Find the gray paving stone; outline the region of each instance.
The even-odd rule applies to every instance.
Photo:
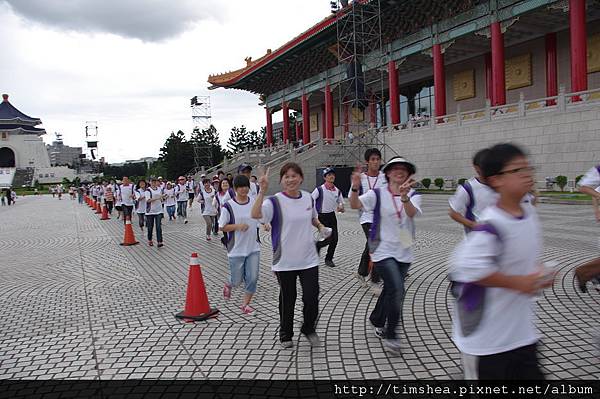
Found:
[[[416,262],[411,266],[403,312],[403,328],[398,331],[405,348],[402,358],[390,358],[374,335],[368,317],[377,299],[356,281],[353,275],[365,240],[354,211],[338,216],[341,236],[336,257],[336,269],[320,268],[321,301],[318,329],[325,346],[311,349],[305,337],[300,335],[301,311],[300,295],[296,309],[294,349],[281,351],[278,341],[277,283],[270,271],[270,236],[263,234],[259,288],[255,298],[256,316],[248,319],[239,313],[240,291],[228,303],[221,297],[221,288],[228,275],[226,255],[219,243],[202,241],[203,221],[195,208],[188,224],[164,223],[165,247],[160,250],[142,245],[131,247],[118,246],[123,234],[123,223],[114,219],[102,222],[86,207],[45,197],[21,199],[15,207],[0,207],[0,258],[9,261],[0,263],[0,308],[4,312],[0,322],[0,360],[0,378],[196,378],[318,379],[441,378],[460,378],[460,355],[449,338],[451,331],[450,311],[452,304],[445,272],[449,253],[462,237],[461,229],[447,217],[447,197],[428,195],[424,197],[424,216],[417,221]],[[593,350],[592,327],[600,325],[599,297],[576,293],[571,271],[579,264],[598,255],[597,226],[588,207],[541,204],[539,211],[544,227],[545,260],[558,260],[560,275],[556,285],[538,300],[539,327],[541,332],[540,358],[548,379],[595,378],[600,372],[600,361]],[[189,255],[198,251],[211,305],[222,310],[218,317],[203,323],[180,323],[172,316],[184,306]]]

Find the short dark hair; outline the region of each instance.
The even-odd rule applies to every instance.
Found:
[[[209,183],[210,185],[211,181],[212,180],[205,178],[202,180],[202,184],[206,184]]]
[[[481,168],[483,176],[486,178],[497,175],[501,172],[503,168],[515,158],[520,157],[527,156],[526,152],[517,145],[510,143],[504,143],[495,145],[489,149],[489,153],[482,159]]]
[[[244,175],[239,175],[234,178],[233,183],[234,189],[236,189],[242,187],[250,187],[250,182],[248,177]]]
[[[490,150],[487,148],[478,151],[474,156],[472,160],[472,164],[475,166],[481,167],[483,159],[489,154]]]
[[[282,178],[289,170],[291,170],[298,174],[304,179],[303,171],[302,170],[300,166],[296,163],[292,162],[287,162],[289,163],[284,164],[280,170],[280,182]]]
[[[381,160],[382,156],[380,150],[376,148],[370,148],[365,151],[364,157],[365,161],[367,161],[368,162],[371,156],[375,155],[379,157]]]

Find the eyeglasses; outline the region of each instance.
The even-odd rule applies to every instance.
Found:
[[[535,172],[535,167],[531,166],[527,166],[529,167],[524,167],[512,169],[504,171],[498,172],[497,175],[512,174],[524,174],[531,173]]]

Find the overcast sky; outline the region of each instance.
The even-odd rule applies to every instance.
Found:
[[[269,48],[276,49],[329,14],[329,0],[282,1],[277,0],[0,0],[0,30],[3,58],[0,64],[0,92],[10,94],[11,103],[28,115],[41,118],[48,135],[43,138],[47,142],[54,140],[54,132],[62,133],[66,145],[79,146],[84,144],[85,121],[99,121],[99,154],[111,162],[158,155],[159,149],[172,130],[184,130],[189,136],[192,126],[189,99],[195,95],[211,95],[213,122],[225,143],[230,127],[243,124],[252,129],[258,129],[265,124],[264,111],[258,104],[258,97],[245,91],[220,89],[208,92],[207,75],[237,69],[245,65],[244,57],[259,58]]]

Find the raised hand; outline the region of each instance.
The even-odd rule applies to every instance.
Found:
[[[354,188],[359,188],[361,184],[361,180],[362,166],[360,163],[357,163],[351,177],[351,187]]]
[[[258,182],[260,189],[260,193],[266,193],[268,189],[269,183],[268,178],[270,170],[270,167],[267,167],[266,170],[263,167],[263,172],[259,178]]]
[[[416,184],[416,181],[411,177],[401,185],[400,185],[399,189],[401,197],[402,196],[408,195],[409,192],[414,184]]]

